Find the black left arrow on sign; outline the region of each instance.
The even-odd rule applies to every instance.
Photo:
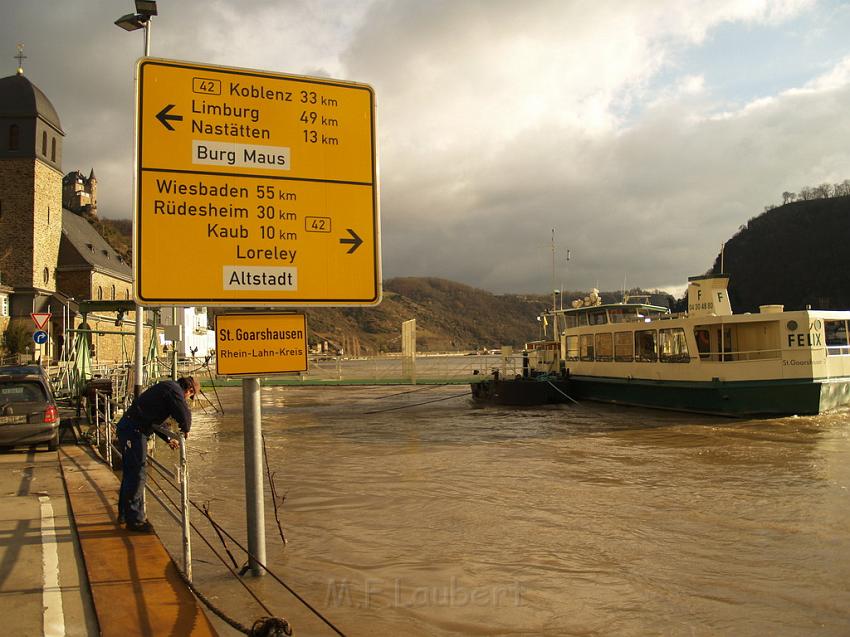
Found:
[[[176,106],[173,104],[168,104],[155,116],[165,128],[171,131],[175,130],[169,121],[183,121],[183,116],[174,114],[170,114],[171,109]]]
[[[356,233],[353,229],[348,228],[347,231],[351,236],[351,238],[340,238],[339,241],[340,244],[350,244],[351,248],[347,252],[348,255],[356,251],[359,246],[364,242]]]

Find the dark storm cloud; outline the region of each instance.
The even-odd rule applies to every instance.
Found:
[[[809,9],[807,2],[739,0],[699,4],[626,2],[604,3],[477,1],[276,2],[162,2],[152,32],[154,56],[302,74],[317,74],[370,83],[377,88],[385,276],[440,276],[496,291],[546,291],[551,285],[550,232],[555,227],[558,246],[556,285],[613,289],[623,285],[676,286],[709,267],[723,240],[785,190],[850,177],[850,138],[845,113],[848,96],[848,64],[839,56],[806,85],[754,103],[721,103],[702,82],[699,69],[678,69],[676,52],[703,44],[711,29],[723,24],[777,24]],[[66,131],[64,171],[96,169],[101,213],[113,217],[131,216],[134,64],[142,52],[143,34],[123,32],[111,23],[132,8],[132,2],[7,2],[0,25],[9,75],[15,71],[15,42],[26,43],[26,75],[51,97]],[[669,80],[655,87],[660,72],[672,70]]]

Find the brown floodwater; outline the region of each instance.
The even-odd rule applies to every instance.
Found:
[[[474,407],[460,386],[447,387],[263,388],[263,430],[278,491],[286,496],[280,513],[289,544],[280,542],[266,485],[267,548],[269,567],[348,635],[405,636],[489,635],[849,635],[850,621],[850,414],[740,421],[592,404],[524,409]],[[219,390],[226,414],[196,412],[190,448],[192,498],[209,504],[213,516],[240,539],[245,533],[241,389]],[[195,538],[195,582],[230,614],[245,624],[264,614]],[[248,579],[276,613],[291,620],[297,636],[334,634],[270,578]],[[164,533],[177,556],[176,533]]]

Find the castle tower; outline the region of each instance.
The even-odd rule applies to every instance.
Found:
[[[91,206],[91,210],[92,214],[97,215],[97,179],[94,172],[94,170],[92,167],[87,181],[89,193],[90,193]]]
[[[62,229],[62,176],[61,165],[63,133],[58,115],[48,98],[23,75],[23,70],[19,67],[18,74],[0,79],[0,283],[17,288],[32,288],[52,292],[56,290],[56,269]]]

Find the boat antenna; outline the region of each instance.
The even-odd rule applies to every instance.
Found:
[[[721,244],[720,259],[720,270],[719,274],[723,274],[725,270],[724,266],[725,248],[725,242]]]
[[[552,269],[552,279],[553,301],[553,307],[552,305],[553,314],[557,309],[556,301],[558,294],[557,295],[556,280],[555,251],[555,228],[552,228],[551,235],[551,247]]]
[[[564,298],[565,284],[562,278],[562,282],[560,288],[560,309],[563,310],[564,308],[564,301],[563,296]],[[567,253],[565,261],[567,263],[569,263],[571,256],[571,250],[567,248]],[[565,269],[566,271],[566,266]]]

